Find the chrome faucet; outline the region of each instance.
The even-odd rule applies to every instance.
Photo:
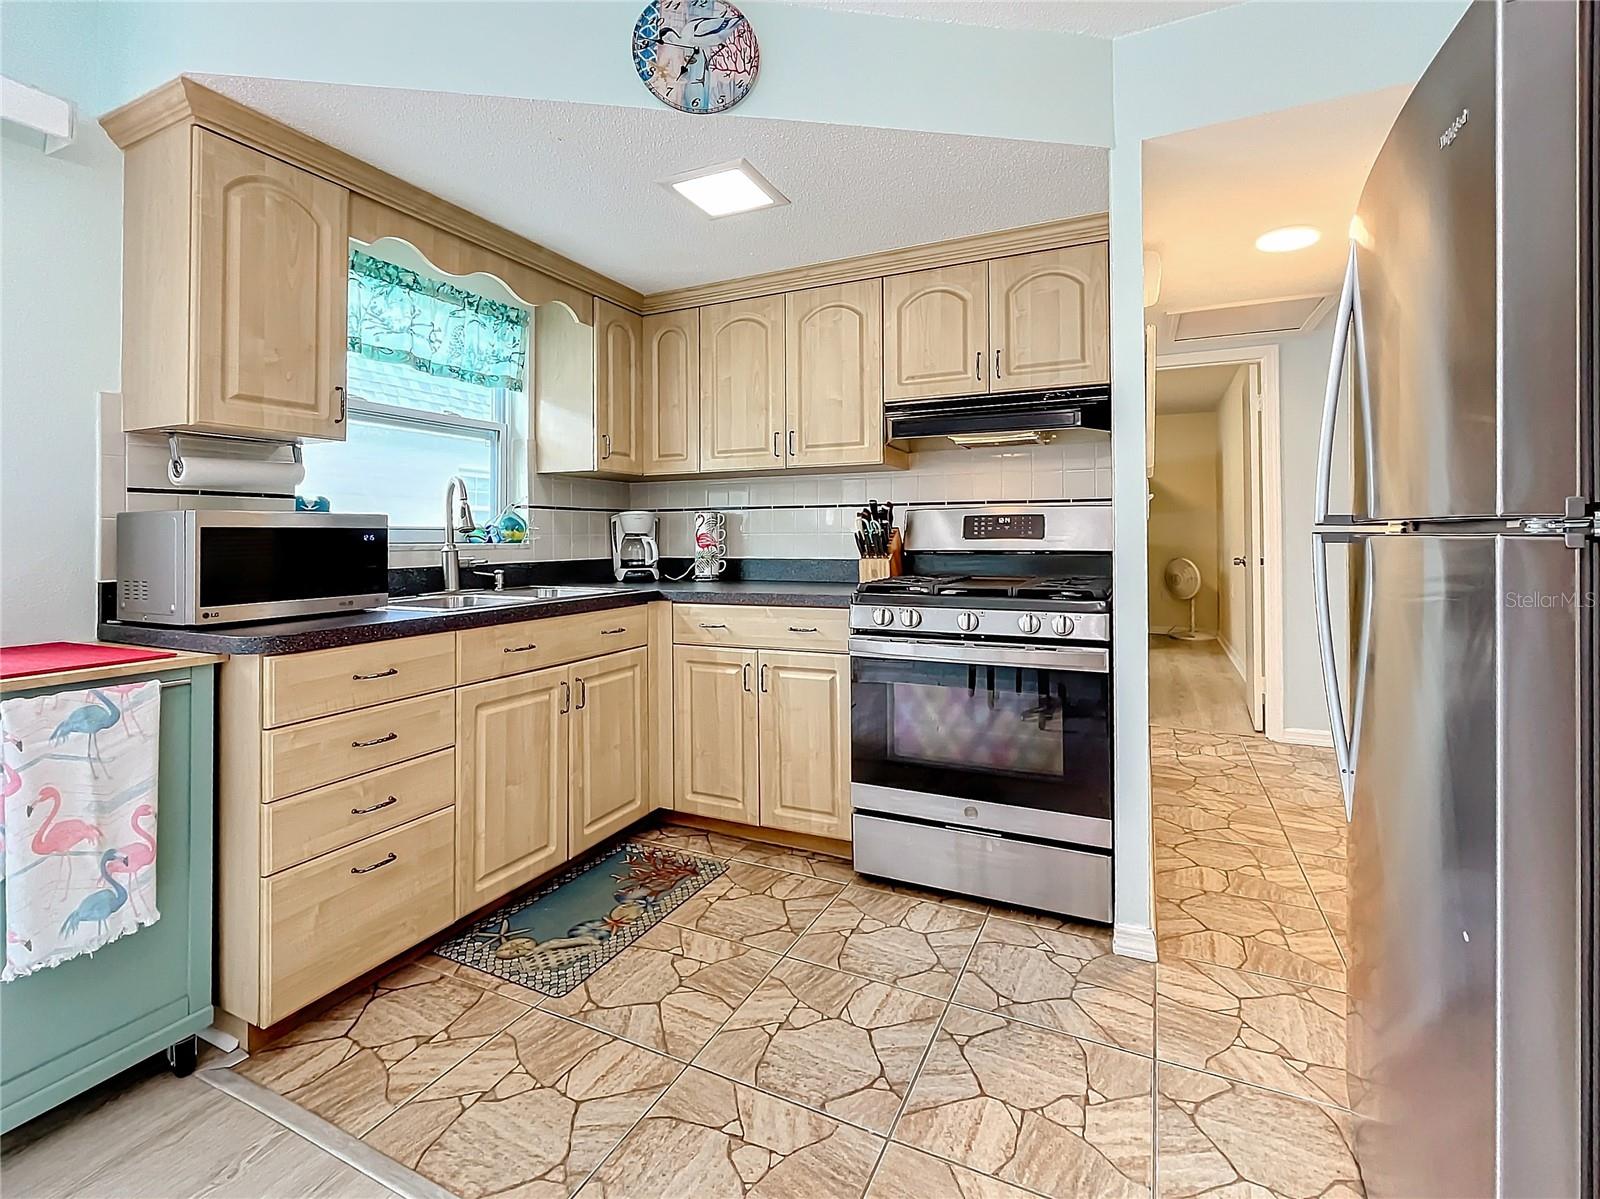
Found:
[[[466,484],[458,475],[447,482],[445,497],[445,539],[441,555],[445,591],[456,591],[460,589],[460,569],[463,564],[471,566],[481,565],[485,560],[468,559],[464,564],[460,556],[460,549],[455,539],[456,533],[470,533],[475,527],[475,520],[470,506]]]

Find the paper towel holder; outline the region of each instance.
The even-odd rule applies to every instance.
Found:
[[[180,477],[183,471],[183,462],[179,438],[183,436],[197,437],[216,442],[238,442],[250,444],[266,445],[278,448],[286,445],[290,448],[293,460],[296,465],[303,465],[303,455],[301,442],[295,441],[286,442],[278,439],[230,435],[187,433],[168,430],[167,437],[171,467]]]

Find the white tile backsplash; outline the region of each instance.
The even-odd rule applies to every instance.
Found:
[[[869,497],[898,504],[1109,499],[1111,492],[1109,438],[1104,432],[1071,434],[1051,445],[983,450],[949,449],[915,453],[908,471],[786,477],[782,476],[637,483],[628,486],[628,506],[661,512],[660,539],[664,556],[685,557],[692,553],[692,511],[707,507],[728,513],[728,552],[732,557],[853,558],[853,514]]]

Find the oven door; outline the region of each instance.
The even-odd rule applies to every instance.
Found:
[[[1100,849],[1110,848],[1112,826],[1109,650],[1099,646],[1014,646],[864,636],[852,638],[852,797],[854,810]]]

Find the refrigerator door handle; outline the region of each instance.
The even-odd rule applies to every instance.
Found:
[[[1314,581],[1313,592],[1321,665],[1332,739],[1348,823],[1353,813],[1354,766],[1351,741],[1347,728],[1339,678],[1328,578],[1327,539],[1323,533],[1313,532],[1312,559]]]
[[[1334,325],[1332,352],[1326,389],[1320,436],[1316,482],[1314,524],[1328,523],[1335,434],[1338,412],[1338,404],[1351,329],[1357,301],[1356,244],[1352,240]],[[1360,351],[1358,334],[1357,355]]]

